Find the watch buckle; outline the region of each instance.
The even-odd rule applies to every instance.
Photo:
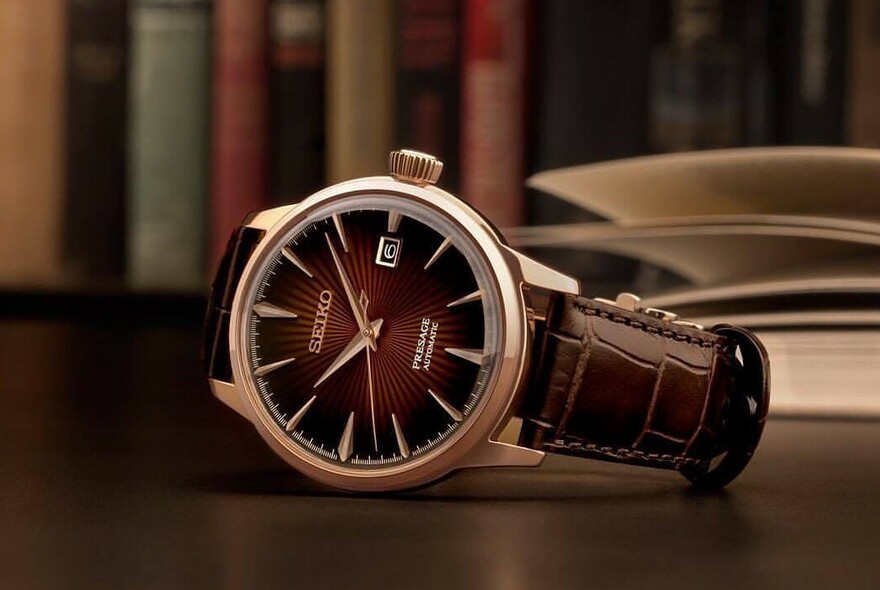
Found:
[[[692,322],[679,319],[678,315],[672,312],[659,308],[642,306],[640,297],[632,293],[626,292],[622,292],[613,300],[598,297],[593,299],[599,302],[632,312],[645,314],[674,324],[701,330],[705,329],[702,325]]]

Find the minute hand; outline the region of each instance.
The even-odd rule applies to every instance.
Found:
[[[368,338],[368,344],[371,349],[375,350],[375,337],[366,315],[364,307],[356,297],[354,288],[344,268],[328,234],[324,234],[329,247],[337,270],[345,292],[357,324],[361,333]]]

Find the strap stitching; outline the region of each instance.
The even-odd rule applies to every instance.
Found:
[[[596,316],[640,330],[647,333],[658,335],[672,340],[694,344],[707,348],[713,348],[721,351],[725,350],[725,344],[716,340],[710,340],[666,329],[666,330],[652,326],[638,320],[610,312],[605,311],[585,305],[576,301],[572,301],[572,307],[584,315],[591,316]]]
[[[637,459],[676,466],[689,465],[706,465],[709,461],[704,459],[700,459],[678,455],[646,452],[624,447],[601,446],[591,443],[576,441],[556,440],[552,442],[543,443],[545,447],[560,451],[594,453],[611,457],[617,459]]]

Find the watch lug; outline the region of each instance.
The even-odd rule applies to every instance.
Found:
[[[234,384],[214,379],[209,379],[209,385],[213,395],[227,406],[249,421],[252,420],[242,403],[238,390]]]
[[[539,465],[543,460],[545,456],[544,452],[515,445],[486,439],[487,440],[476,447],[463,459],[459,466],[461,468],[486,467],[534,467]]]
[[[534,287],[559,292],[571,294],[580,294],[580,285],[578,280],[537,261],[509,247],[505,246],[512,259],[519,265],[524,282]]]
[[[251,228],[266,231],[275,225],[285,216],[296,207],[297,203],[295,203],[252,213],[245,220],[244,225]]]

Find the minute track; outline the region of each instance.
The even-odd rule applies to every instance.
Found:
[[[377,468],[415,459],[449,438],[476,406],[490,372],[481,372],[481,367],[444,352],[445,348],[483,353],[488,343],[486,309],[492,298],[485,296],[487,285],[478,282],[470,262],[448,232],[436,230],[407,210],[373,209],[340,211],[310,223],[285,239],[284,244],[258,286],[263,305],[254,309],[253,338],[251,349],[267,359],[295,357],[289,368],[268,371],[259,378],[284,419],[275,418],[281,431],[297,444],[312,440],[303,450],[332,449],[333,453],[318,452],[322,460],[332,460],[359,469]],[[407,243],[396,268],[386,268],[373,263],[379,238],[389,231],[389,221],[396,221],[396,237]],[[358,314],[369,320],[375,343],[368,363]],[[320,318],[320,352],[310,351],[308,345],[316,325],[316,310],[323,299],[325,317]],[[430,389],[443,392],[445,406],[426,393]],[[424,264],[438,253],[426,274]],[[296,314],[284,319],[275,316]],[[413,368],[415,358],[422,360]]]

